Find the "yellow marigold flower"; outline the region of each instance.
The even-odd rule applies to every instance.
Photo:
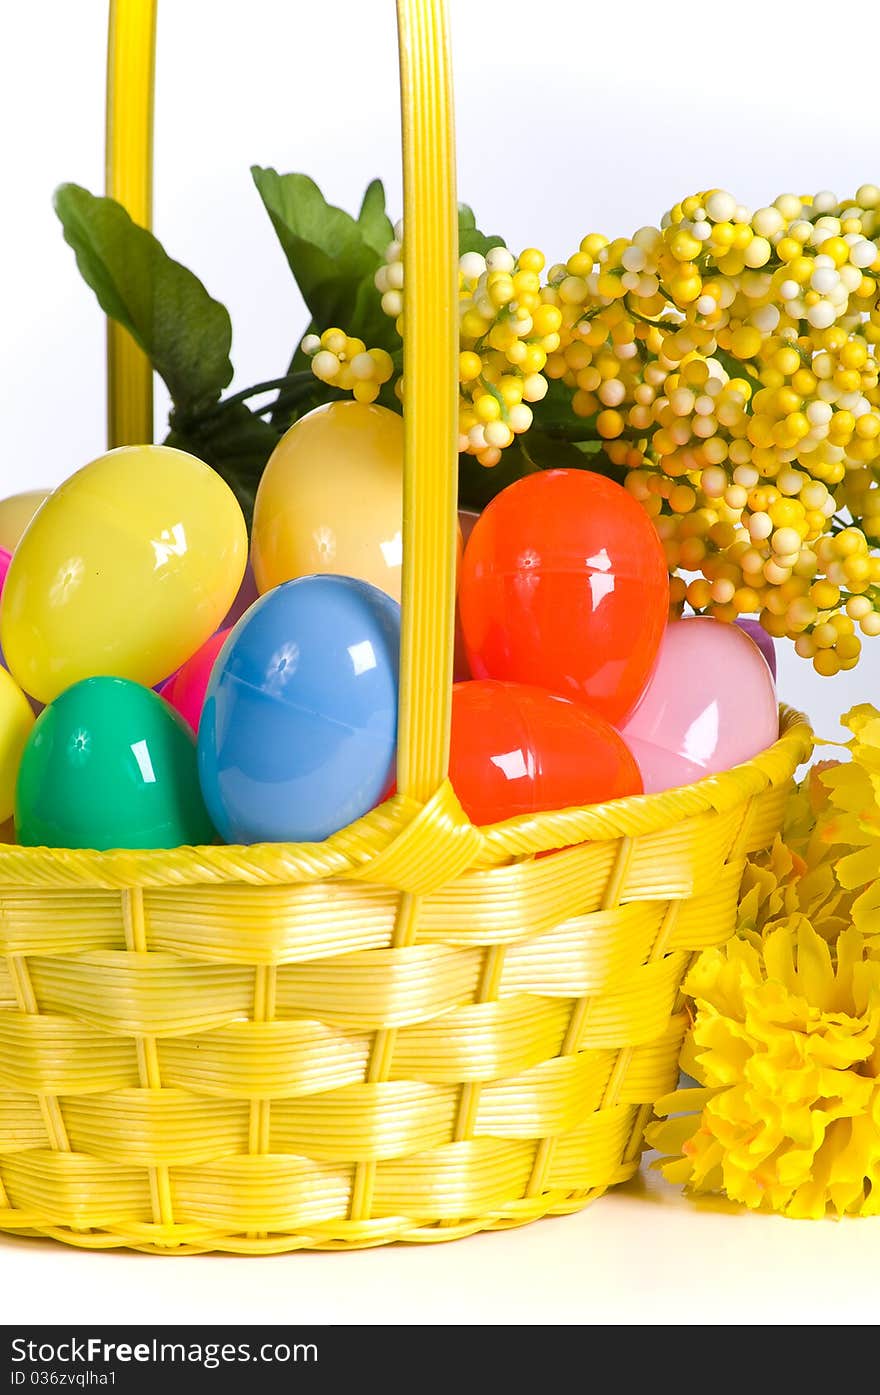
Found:
[[[748,863],[743,879],[737,935],[726,947],[705,952],[697,960],[684,987],[693,1000],[692,1025],[682,1052],[682,1068],[699,1082],[699,1088],[675,1092],[657,1104],[657,1114],[674,1116],[651,1126],[647,1140],[663,1154],[659,1164],[667,1178],[699,1191],[716,1191],[744,1205],[800,1217],[880,1213],[880,711],[860,705],[841,719],[852,733],[849,763],[825,762],[815,765],[789,802],[783,838]]]
[[[685,984],[695,1001],[696,1016],[685,1061],[705,1089],[675,1093],[657,1105],[660,1114],[697,1106],[701,1111],[652,1125],[647,1141],[666,1155],[660,1165],[667,1177],[699,1191],[723,1191],[730,1199],[754,1209],[774,1210],[800,1218],[849,1213],[880,1213],[880,1084],[874,1074],[876,1053],[880,1052],[880,950],[855,929],[846,929],[831,947],[803,915],[795,915],[762,938],[752,933],[701,955]]]
[[[837,853],[836,871],[841,886],[849,890],[865,888],[852,904],[853,924],[865,934],[880,935],[880,713],[870,705],[859,705],[844,716],[841,721],[855,734],[848,744],[852,759],[824,773],[821,778],[829,793],[829,809],[819,823],[822,840],[834,846]],[[841,844],[849,850],[840,856]]]

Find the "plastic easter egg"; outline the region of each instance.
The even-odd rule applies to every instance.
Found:
[[[587,471],[563,469],[543,472],[515,481],[490,503],[474,527],[464,557],[458,602],[471,671],[475,678],[494,678],[541,686],[564,697],[579,700],[615,725],[632,712],[650,677],[668,614],[668,578],[664,553],[650,519],[635,499],[616,483]]]
[[[256,496],[252,535],[252,562],[258,590],[262,593],[288,580],[312,574],[345,574],[368,582],[399,601],[401,584],[403,467],[404,441],[402,417],[387,408],[350,401],[339,401],[319,407],[297,421],[280,440],[265,467]]]
[[[222,622],[221,629],[231,629],[251,605],[255,602],[259,595],[251,564],[248,562],[240,587],[229,611]]]
[[[39,508],[49,495],[48,490],[36,490],[17,494],[8,498],[0,500],[0,547],[11,553],[14,552],[24,532]]]
[[[11,553],[0,547],[0,599],[1,601],[6,578],[11,560]],[[5,658],[3,654],[2,647],[0,647],[0,667],[6,667]]]
[[[247,561],[247,534],[242,512],[231,490],[212,469],[189,454],[163,446],[131,446],[107,453],[77,472],[49,497],[29,526],[12,558],[0,610],[0,640],[9,668],[26,692],[46,703],[82,678],[110,673],[152,686],[180,666],[219,627],[238,590]]]
[[[456,608],[456,614],[454,648],[454,682],[468,681],[472,676],[470,671],[461,623],[460,611],[457,603]],[[479,516],[479,512],[460,509],[458,516],[462,547],[466,547],[467,543]]]
[[[777,676],[777,664],[774,640],[767,632],[758,620],[740,618],[735,621],[736,626],[751,638],[761,651],[770,668],[774,681]]]
[[[218,830],[227,842],[320,841],[361,816],[387,795],[395,774],[400,621],[399,605],[379,589],[351,577],[310,576],[286,583],[266,594],[237,622],[214,667],[199,729],[199,770],[206,803]]]
[[[707,771],[697,764],[684,758],[678,754],[637,738],[624,729],[623,737],[640,770],[645,793],[651,794],[695,783],[706,776]]]
[[[34,724],[34,714],[26,697],[9,673],[0,667],[0,824],[4,823],[13,814],[16,782],[23,753]]]
[[[668,624],[654,673],[640,704],[620,732],[639,762],[647,793],[652,793],[721,771],[747,761],[777,740],[778,712],[774,683],[767,664],[754,643],[737,627],[706,617],[691,617]]]
[[[22,758],[15,800],[16,832],[21,845],[96,849],[131,848],[163,848],[211,843],[215,836],[199,787],[194,737],[180,717],[154,692],[128,680],[96,676],[73,685],[44,710],[34,726]]]
[[[485,680],[456,684],[453,690],[450,767],[450,780],[467,815],[478,826],[548,810],[588,805],[642,792],[638,766],[616,730],[582,705],[554,696],[543,689],[513,683]]]
[[[160,689],[161,694],[182,717],[193,731],[197,732],[213,666],[232,628],[228,628],[215,633]]]

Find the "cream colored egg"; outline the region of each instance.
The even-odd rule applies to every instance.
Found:
[[[35,490],[14,495],[0,501],[0,547],[11,553],[15,550],[22,535],[40,506],[50,494],[47,490]]]
[[[369,582],[399,601],[401,592],[404,433],[401,416],[381,406],[341,400],[318,408],[293,425],[281,439],[265,468],[256,498],[252,538],[252,564],[259,592],[263,593],[287,580],[316,573],[344,574]]]

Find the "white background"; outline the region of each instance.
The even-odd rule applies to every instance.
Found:
[[[826,33],[766,0],[740,0],[736,7],[665,8],[639,0],[590,6],[579,0],[451,0],[458,99],[460,196],[475,205],[482,228],[502,232],[513,247],[538,244],[552,261],[569,254],[588,230],[627,234],[691,191],[721,185],[756,207],[783,191],[852,193],[864,181],[878,182],[876,85],[857,45],[877,28],[874,3],[853,0]],[[816,1226],[689,1211],[671,1191],[653,1206],[633,1194],[605,1199],[583,1216],[434,1251],[270,1262],[259,1270],[218,1260],[157,1267],[144,1259],[77,1258],[40,1246],[0,1246],[4,1319],[92,1316],[234,1319],[302,1317],[377,1320],[402,1310],[411,1320],[464,1318],[620,1321],[629,1295],[647,1320],[705,1321],[858,1319],[880,1249],[876,1222]],[[232,312],[237,387],[283,371],[303,323],[302,306],[247,171],[252,162],[311,173],[333,201],[353,211],[369,178],[384,177],[395,217],[401,203],[393,0],[247,0],[164,0],[159,20],[155,227],[170,253],[195,270]],[[81,282],[50,205],[52,189],[67,179],[101,192],[106,0],[42,0],[1,9],[0,130],[4,132],[0,216],[0,495],[59,481],[104,448],[103,324],[93,297]],[[834,736],[838,712],[875,696],[880,669],[880,639],[855,673],[822,681],[784,645],[781,696],[810,712],[819,731]],[[840,1286],[848,1265],[864,1272]]]

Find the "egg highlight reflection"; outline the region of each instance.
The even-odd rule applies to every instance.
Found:
[[[73,475],[46,500],[22,537],[10,566],[0,609],[0,642],[10,669],[25,692],[46,703],[82,678],[112,674],[152,686],[174,671],[218,628],[237,593],[247,561],[247,535],[243,514],[233,494],[217,473],[188,453],[162,446],[131,446],[107,453]]]
[[[400,621],[399,604],[377,588],[352,577],[326,575],[301,578],[276,587],[256,602],[234,628],[214,666],[199,730],[199,770],[206,804],[223,838],[230,843],[321,841],[364,814],[387,794],[395,777]]]
[[[654,793],[723,771],[749,760],[776,741],[778,734],[778,709],[774,683],[766,661],[754,642],[737,627],[706,617],[692,617],[668,623],[654,673],[640,704],[620,731],[639,763],[646,793]]]
[[[215,836],[199,787],[194,737],[182,720],[156,693],[126,679],[100,676],[73,685],[44,710],[33,728],[22,757],[15,799],[16,832],[21,845],[108,850],[126,848],[164,848],[211,843]]]

